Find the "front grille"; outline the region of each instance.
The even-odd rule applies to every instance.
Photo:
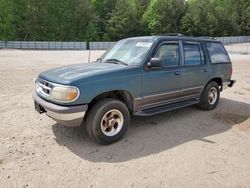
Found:
[[[47,81],[40,79],[39,78],[36,82],[36,89],[37,93],[42,95],[43,96],[47,98],[47,96],[48,98],[53,87],[53,84]]]

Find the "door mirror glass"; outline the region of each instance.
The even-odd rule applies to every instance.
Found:
[[[163,67],[163,62],[161,58],[154,58],[156,57],[152,58],[148,64],[148,67],[153,68],[158,68]]]

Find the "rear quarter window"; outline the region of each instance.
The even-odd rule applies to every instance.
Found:
[[[223,45],[221,44],[223,43],[213,42],[207,42],[206,44],[206,48],[207,48],[210,59],[212,64],[221,63],[227,63],[231,62],[229,57]]]

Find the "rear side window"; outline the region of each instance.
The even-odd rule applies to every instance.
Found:
[[[202,51],[201,51],[198,43],[185,43],[183,44],[184,52],[184,64],[187,65],[201,65],[204,60],[204,56]]]
[[[207,42],[206,45],[208,52],[211,62],[212,63],[214,64],[219,63],[226,63],[230,62],[230,59],[225,49],[221,43],[219,43]]]

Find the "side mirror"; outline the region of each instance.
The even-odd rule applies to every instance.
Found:
[[[159,68],[163,67],[163,62],[161,58],[153,58],[149,61],[151,62],[148,62],[147,66],[150,68]]]

